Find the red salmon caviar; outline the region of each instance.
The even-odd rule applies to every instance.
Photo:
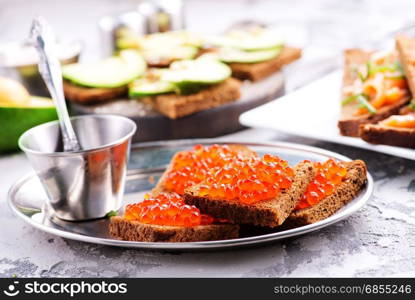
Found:
[[[333,194],[335,187],[340,184],[347,173],[346,169],[341,163],[337,162],[332,159],[330,159],[323,163],[319,162],[314,163],[314,165],[317,170],[316,176],[314,178],[309,184],[299,203],[297,205],[296,209],[302,209],[313,206],[319,203],[324,198]]]
[[[170,226],[178,226],[189,227],[201,225],[207,225],[213,223],[214,219],[210,216],[201,214],[198,208],[184,203],[183,199],[180,195],[173,193],[162,193],[152,198],[149,194],[145,195],[144,199],[141,203],[130,204],[126,206],[124,217],[128,220],[133,220],[148,224]]]
[[[228,200],[236,200],[246,204],[253,204],[265,200],[277,197],[282,190],[290,187],[294,176],[294,170],[289,167],[287,162],[278,157],[267,154],[263,158],[255,157],[246,159],[240,158],[233,159],[224,166],[211,169],[207,178],[199,188],[199,196],[203,197],[207,196],[212,198]]]
[[[179,152],[174,158],[172,164],[172,169],[168,174],[165,183],[166,190],[175,192],[182,195],[185,189],[201,182],[205,179],[209,169],[216,167],[222,167],[227,163],[228,159],[239,157],[239,153],[228,146],[216,145],[207,146],[197,145],[192,150]]]

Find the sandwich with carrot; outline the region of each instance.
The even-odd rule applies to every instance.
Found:
[[[358,49],[345,50],[344,74],[343,79],[341,117],[338,124],[341,134],[345,136],[358,137],[360,136],[359,130],[362,125],[371,124],[375,124],[393,115],[398,114],[401,109],[408,104],[411,98],[410,92],[400,58],[396,51],[380,52],[371,52]]]
[[[415,148],[415,100],[412,99],[409,104],[402,107],[399,111],[379,122],[375,124],[367,124],[360,127],[359,134],[362,139],[370,143],[404,147],[411,148]],[[406,81],[412,95],[415,95],[415,39],[401,35],[396,38],[396,47],[398,51],[400,60],[402,63]]]

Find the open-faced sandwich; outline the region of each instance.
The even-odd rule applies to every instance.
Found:
[[[360,127],[360,131],[359,134],[362,139],[370,143],[381,144],[411,148],[415,148],[415,102],[413,99],[411,102],[392,115],[376,124],[368,124]],[[415,93],[415,39],[400,35],[396,39],[396,44],[399,55],[401,61],[406,75],[406,79],[413,96]]]
[[[198,36],[196,34],[185,31],[172,31],[161,33],[157,33],[139,36],[127,30],[119,32],[116,43],[118,49],[136,49],[143,55],[149,67],[165,68],[175,61],[187,59],[193,59],[201,52],[200,50],[203,44],[202,39]]]
[[[168,68],[160,69],[150,69],[143,78],[137,80],[130,84],[129,93],[130,97],[140,99],[147,102],[152,105],[154,109],[171,119],[175,119],[208,109],[220,106],[224,104],[238,100],[240,96],[240,87],[241,83],[238,80],[231,78],[231,70],[227,65],[219,61],[213,56],[209,54],[205,54],[193,60],[184,60],[173,62]]]
[[[137,78],[143,75],[146,69],[146,63],[140,54],[134,50],[124,50],[117,55],[98,62],[90,63],[80,63],[65,65],[62,69],[64,93],[66,98],[72,101],[85,104],[100,102],[118,98],[127,95],[128,89],[128,84]]]
[[[399,114],[399,111],[408,103],[411,98],[407,83],[397,51],[385,52],[370,52],[357,49],[345,50],[345,58],[343,82],[342,97],[342,113],[338,125],[341,134],[346,136],[359,137],[359,130],[361,125],[370,124],[374,124],[392,115]]]
[[[317,162],[303,161],[292,167],[284,160],[276,156],[267,154],[262,157],[246,147],[237,145],[219,145],[205,146],[197,145],[193,149],[177,152],[151,194],[141,203],[128,205],[123,216],[112,217],[110,223],[110,233],[117,238],[136,241],[163,241],[180,242],[237,238],[239,234],[239,225],[259,226],[265,229],[280,226],[301,226],[319,221],[330,216],[357,196],[366,184],[366,166],[362,161],[338,162],[331,159],[325,162]]]
[[[301,49],[287,46],[283,44],[280,35],[272,30],[256,26],[246,28],[234,29],[221,36],[212,37],[207,39],[207,43],[213,45],[214,49],[220,59],[231,67],[233,76],[239,79],[257,81],[266,77],[272,74],[301,57]]]
[[[182,196],[175,193],[160,193],[155,196],[151,196],[147,194],[142,202],[126,205],[124,216],[116,216],[111,218],[109,230],[111,235],[122,240],[149,242],[188,242],[217,240],[237,238],[239,233],[239,226],[237,225],[226,223],[222,220],[217,220],[208,215],[202,214],[196,207],[185,204]]]
[[[294,210],[290,215],[286,222],[290,226],[300,226],[314,223],[327,218],[333,214],[356,197],[366,182],[366,166],[364,162],[360,160],[341,163],[330,159],[324,163],[318,162],[314,163],[315,175],[311,182],[308,185],[306,190]]]

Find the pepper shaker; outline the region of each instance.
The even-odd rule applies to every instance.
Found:
[[[137,10],[129,12],[116,16],[106,16],[101,19],[98,24],[102,42],[102,54],[104,57],[112,55],[117,48],[116,42],[118,37],[125,31],[129,31],[135,35],[140,35],[185,29],[184,14],[184,6],[182,0],[159,0],[157,1],[141,1],[137,6]]]

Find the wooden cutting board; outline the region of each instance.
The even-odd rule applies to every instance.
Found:
[[[137,126],[137,130],[133,138],[134,143],[138,142],[162,140],[193,138],[210,138],[234,132],[244,128],[239,122],[239,114],[263,104],[283,95],[284,91],[284,78],[282,73],[276,73],[271,76],[260,81],[254,83],[247,81],[243,83],[241,90],[242,97],[237,101],[215,108],[193,114],[176,120],[172,120],[155,111],[149,106],[137,100],[127,99],[120,99],[102,104],[90,105],[83,105],[70,103],[73,114],[114,114],[126,116],[136,122]]]

